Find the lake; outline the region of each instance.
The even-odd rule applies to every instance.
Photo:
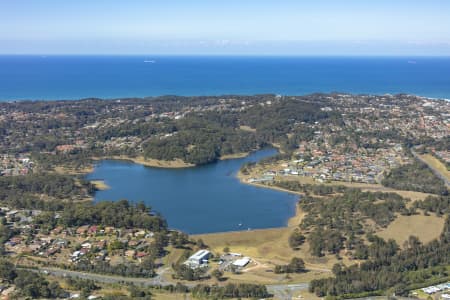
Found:
[[[298,195],[253,186],[241,183],[235,176],[244,162],[256,161],[275,154],[277,150],[271,149],[265,149],[253,153],[245,158],[226,160],[198,167],[179,169],[167,169],[147,167],[127,161],[104,160],[97,164],[93,172],[87,176],[87,180],[102,179],[112,188],[96,192],[94,201],[127,199],[131,201],[142,201],[164,216],[167,220],[170,227],[192,234],[219,232],[280,227],[287,225],[288,219],[294,215]]]

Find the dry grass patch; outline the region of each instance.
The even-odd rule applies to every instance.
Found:
[[[195,238],[200,238],[216,253],[223,253],[223,248],[228,247],[233,252],[239,252],[252,257],[268,257],[269,254],[273,257],[277,249],[281,251],[284,257],[285,252],[290,250],[286,249],[287,243],[287,235],[290,232],[285,228],[277,228],[273,229],[258,230],[235,232],[231,232],[212,234],[196,235]],[[281,237],[286,236],[285,245],[283,242]]]
[[[312,270],[304,273],[294,274],[276,274],[272,271],[274,266],[270,265],[270,268],[266,268],[254,271],[248,272],[244,272],[240,274],[236,274],[226,273],[224,277],[227,277],[229,281],[234,282],[247,283],[270,284],[291,284],[309,282],[314,279],[325,278],[331,276],[331,272],[322,271],[318,271]]]
[[[118,156],[120,157],[112,157],[115,159],[124,159],[133,161],[135,163],[150,167],[171,168],[181,168],[192,167],[195,165],[184,162],[180,159],[178,159],[171,161],[159,160],[153,159],[149,159],[142,157],[133,158]]]
[[[309,291],[304,290],[302,291],[300,291],[293,294],[293,298],[291,299],[298,299],[317,300],[322,300],[323,298],[324,297],[319,297],[312,293],[307,292]]]
[[[92,159],[97,160],[102,160],[106,159],[119,160],[130,161],[144,166],[160,168],[184,168],[191,167],[195,166],[195,165],[188,163],[185,162],[180,159],[169,161],[152,159],[148,159],[142,156],[137,157],[121,156],[109,156],[107,157],[96,157]]]
[[[238,128],[241,130],[251,132],[256,132],[256,129],[246,125],[242,125]]]
[[[105,183],[105,181],[101,180],[93,180],[89,182],[92,182],[90,183],[94,185],[96,189],[101,190],[106,190],[110,189],[110,186]]]
[[[241,152],[239,153],[230,154],[226,155],[222,155],[220,158],[220,160],[224,160],[233,159],[243,158],[249,155],[249,152]]]
[[[57,166],[54,168],[54,172],[64,175],[82,175],[93,172],[94,169],[93,166],[88,166],[81,168],[76,169],[68,167],[62,166]]]
[[[394,239],[400,246],[412,235],[416,236],[424,243],[430,242],[430,241],[439,237],[443,229],[445,219],[433,214],[429,216],[420,215],[406,216],[399,215],[388,227],[378,232],[377,235],[385,239]]]
[[[402,196],[402,197],[411,199],[412,201],[407,204],[411,204],[415,201],[419,200],[424,200],[426,197],[431,196],[436,196],[432,194],[431,194],[413,191],[394,190],[392,191],[394,192]]]
[[[264,283],[279,282],[283,279],[283,275],[279,275],[272,272],[276,264],[287,264],[294,257],[299,257],[303,259],[309,272],[303,274],[291,275],[292,279],[286,282],[304,282],[312,279],[330,275],[330,270],[337,261],[336,257],[331,255],[318,258],[310,255],[309,251],[309,247],[307,243],[301,246],[300,250],[294,250],[289,247],[288,242],[288,237],[294,229],[294,227],[283,228],[223,233],[198,235],[194,238],[201,238],[211,249],[215,253],[223,253],[223,248],[228,247],[231,252],[236,252],[250,257],[262,266],[239,275],[233,275],[229,278],[251,282],[251,281]],[[348,258],[344,258],[343,263],[349,263]]]
[[[193,236],[196,239],[201,238],[210,248],[215,253],[222,253],[225,247],[229,248],[231,252],[236,252],[250,257],[264,267],[251,271],[252,275],[244,276],[240,278],[244,279],[249,276],[257,276],[261,278],[271,278],[272,282],[280,279],[269,271],[273,270],[276,264],[286,264],[294,257],[300,257],[305,261],[306,267],[310,272],[297,275],[306,280],[320,277],[324,274],[329,275],[332,267],[338,261],[334,255],[327,255],[323,257],[319,257],[311,256],[308,243],[303,244],[299,250],[293,250],[288,243],[288,239],[293,230],[300,224],[305,213],[298,208],[295,216],[289,220],[288,227],[247,231],[197,235]],[[343,257],[342,262],[345,264],[353,263],[347,257]]]
[[[152,299],[163,300],[171,300],[192,299],[192,297],[190,294],[178,293],[173,293],[165,292],[161,291],[155,292],[152,291]]]
[[[169,253],[164,257],[162,259],[163,264],[166,266],[170,266],[173,264],[171,263],[176,263],[180,257],[181,257],[185,250],[183,249],[179,249],[172,247],[168,247],[167,249]]]
[[[450,172],[442,162],[432,155],[430,154],[425,154],[420,156],[423,160],[427,162],[428,164],[434,168],[439,171],[439,173],[443,175],[448,180],[450,180]]]

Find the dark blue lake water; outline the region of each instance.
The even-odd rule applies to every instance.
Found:
[[[289,218],[295,214],[295,206],[298,199],[297,195],[242,184],[235,176],[243,163],[250,161],[256,161],[276,153],[272,148],[256,152],[245,158],[221,161],[200,167],[181,169],[168,169],[152,168],[128,162],[107,160],[99,163],[92,174],[88,174],[88,179],[103,179],[112,189],[96,192],[95,201],[127,199],[134,201],[143,201],[164,216],[168,221],[170,227],[182,230],[190,234],[231,231],[264,228],[280,227],[286,225]]]
[[[125,97],[166,95],[166,94],[191,95],[248,94],[269,93],[297,95],[319,92],[338,92],[382,94],[387,93],[408,93],[437,98],[450,98],[450,57],[280,57],[272,57],[166,56],[0,56],[0,101],[23,99],[76,99],[88,97],[116,98]]]

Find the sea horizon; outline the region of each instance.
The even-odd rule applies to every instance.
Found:
[[[410,94],[430,98],[450,100],[450,56],[395,56],[341,55],[337,56],[307,55],[226,55],[130,54],[124,55],[100,54],[0,54],[0,102],[35,100],[79,100],[89,98],[116,99],[136,97],[140,98],[170,95],[188,96],[255,95],[259,94],[304,95],[315,93],[384,94]]]

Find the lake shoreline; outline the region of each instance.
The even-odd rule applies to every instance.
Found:
[[[242,158],[249,156],[252,153],[250,152],[241,152],[239,153],[223,155],[219,157],[219,160],[226,160]],[[253,151],[257,151],[259,150],[255,150]]]
[[[299,225],[301,220],[305,214],[297,204],[296,203],[295,210],[295,214],[287,220],[287,222],[285,226],[274,227],[262,228],[257,228],[248,230],[242,229],[244,230],[234,230],[217,232],[205,233],[201,233],[189,234],[190,237],[210,236],[214,236],[216,235],[218,236],[226,234],[239,233],[248,232],[263,233],[268,231],[279,230],[287,230],[295,228]]]
[[[122,156],[113,156],[97,157],[91,158],[96,161],[108,160],[127,161],[131,162],[148,167],[163,168],[168,169],[172,169],[189,168],[196,167],[197,165],[184,162],[180,159],[169,161],[153,159],[147,159],[141,156],[137,157],[133,157],[121,155]]]
[[[304,195],[304,193],[293,191],[279,187],[275,186],[271,186],[259,183],[253,182],[248,182],[246,176],[241,173],[243,172],[239,171],[237,172],[236,178],[243,184],[254,186],[256,187],[269,189],[287,193],[298,195]]]
[[[91,180],[90,183],[94,185],[96,189],[101,191],[103,190],[107,190],[111,188],[109,185],[107,185],[105,181],[100,179],[98,180]]]
[[[196,165],[188,164],[181,161],[170,161],[146,160],[142,157],[134,158],[126,156],[109,156],[105,157],[98,157],[92,158],[96,161],[106,160],[123,161],[129,162],[148,167],[163,169],[176,169],[193,168],[197,167]],[[248,180],[251,175],[244,175],[239,169],[235,176],[241,184],[253,186],[258,188],[274,190],[280,192],[287,193],[293,195],[297,195],[300,197],[305,193],[293,191],[279,187],[255,182],[249,182]],[[210,235],[236,232],[240,232],[268,230],[287,228],[294,226],[298,226],[298,224],[292,225],[293,221],[297,220],[301,214],[298,205],[296,205],[294,215],[288,218],[284,226],[279,226],[264,228],[245,230],[247,229],[237,230],[221,231],[217,232],[192,234],[193,236],[206,234]],[[230,160],[244,158],[255,152],[238,153],[221,157],[218,161],[212,164],[225,160]],[[100,191],[102,191],[112,188],[102,179],[94,179],[89,181]],[[93,167],[91,168],[85,168],[86,174],[92,173]],[[272,147],[278,151],[277,147]]]
[[[98,179],[112,188],[108,190],[97,188],[93,201],[121,199],[148,199],[149,203],[167,218],[171,228],[181,230],[191,234],[238,231],[272,228],[284,228],[290,224],[290,219],[296,216],[295,207],[299,194],[280,189],[276,190],[281,194],[270,192],[267,186],[250,185],[236,179],[236,175],[245,163],[258,161],[269,156],[277,155],[277,148],[267,148],[247,153],[238,153],[239,158],[226,156],[214,163],[196,168],[192,167],[182,168],[175,172],[169,171],[174,168],[158,168],[151,166],[147,169],[138,166],[148,166],[143,161],[122,156],[96,157],[94,161],[95,171],[88,174],[85,178],[98,186]],[[198,222],[189,221],[186,225],[183,220],[190,216],[191,207],[205,204],[212,198],[227,204],[226,210],[209,210],[208,215],[217,215],[216,223],[206,220],[204,216],[199,216]],[[174,199],[180,198],[178,190],[182,192],[183,197],[194,197],[192,201],[183,202],[175,208],[166,203],[178,203]],[[223,189],[223,193],[215,189],[216,185]],[[240,228],[232,226],[241,223],[245,224]],[[150,187],[154,196],[148,196]],[[195,208],[192,214],[198,216]],[[123,183],[130,180],[130,184]]]
[[[192,168],[200,166],[195,164],[185,162],[180,159],[176,159],[171,161],[154,159],[149,159],[142,156],[134,157],[123,155],[118,156],[113,156],[95,157],[91,158],[95,161],[107,160],[128,161],[141,165],[148,167],[160,168],[167,169],[173,169]],[[215,163],[219,161],[243,158],[249,156],[252,152],[257,151],[262,149],[258,149],[250,152],[243,152],[231,154],[224,155],[220,156],[216,162],[210,162]],[[93,171],[88,167],[86,174]]]
[[[197,165],[189,164],[180,160],[176,161],[165,161],[152,159],[148,160],[142,157],[135,158],[127,156],[106,156],[108,157],[93,158],[97,161],[105,160],[126,161],[148,167],[167,169],[171,169],[194,168],[199,166]],[[263,228],[246,230],[235,230],[218,232],[193,234],[191,236],[202,235],[209,235],[239,232],[258,232],[277,229],[286,229],[293,226],[298,226],[298,224],[293,224],[302,214],[298,205],[296,205],[294,215],[288,218],[286,223],[284,226]],[[305,194],[293,191],[274,186],[269,186],[264,184],[247,182],[244,176],[239,169],[235,177],[236,177],[241,184],[253,186],[259,188],[268,189],[300,196]],[[260,149],[249,152],[243,152],[221,156],[218,161],[230,160],[248,157],[252,153],[263,149]],[[100,190],[106,190],[112,188],[106,184],[104,180],[92,180],[91,182]],[[278,151],[279,151],[278,147],[272,147]],[[90,170],[87,174],[92,172],[92,168]]]

